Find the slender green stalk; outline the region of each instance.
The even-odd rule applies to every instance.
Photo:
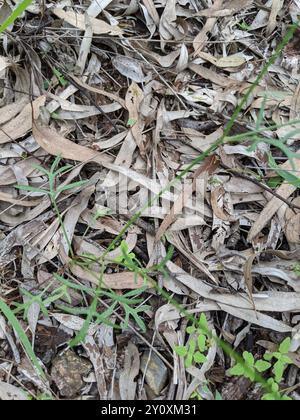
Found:
[[[15,21],[28,7],[32,2],[34,0],[23,0],[13,11],[12,13],[5,21],[0,27],[0,33],[3,33],[8,27],[12,25]]]
[[[46,378],[44,373],[35,355],[28,338],[22,328],[19,322],[11,310],[1,298],[0,300],[0,311],[2,312],[16,332],[17,335],[21,342],[28,357],[33,364],[36,370],[42,378]]]

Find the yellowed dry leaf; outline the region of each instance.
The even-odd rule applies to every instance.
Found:
[[[201,58],[211,63],[217,67],[222,68],[239,67],[245,64],[246,60],[241,56],[237,54],[225,57],[217,58],[216,58],[210,54],[205,52],[199,52],[198,55]]]
[[[246,64],[246,60],[240,55],[236,54],[230,56],[224,57],[217,59],[216,66],[220,68],[225,68],[238,67],[242,66]]]
[[[79,14],[72,11],[66,12],[58,8],[52,10],[55,15],[61,19],[65,21],[71,25],[83,31],[86,29],[85,17],[83,14]],[[123,31],[117,26],[112,26],[103,21],[102,20],[90,17],[90,21],[94,35],[98,35],[103,34],[108,34],[118,36],[122,35]]]

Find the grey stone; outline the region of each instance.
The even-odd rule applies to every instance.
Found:
[[[91,363],[87,360],[78,356],[72,351],[68,349],[68,351],[56,357],[53,361],[51,372],[51,376],[53,380],[58,388],[60,392],[61,396],[69,398],[74,396],[78,394],[85,384],[83,380],[83,377],[88,375],[92,368]]]
[[[167,382],[168,376],[168,370],[163,362],[156,354],[152,352],[151,356],[149,361],[149,351],[143,353],[141,360],[141,370],[144,374],[147,366],[145,377],[145,379],[148,385],[155,394],[159,395],[161,391],[165,386]]]

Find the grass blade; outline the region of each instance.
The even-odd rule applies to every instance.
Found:
[[[4,315],[7,319],[11,326],[13,327],[17,334],[19,339],[23,346],[27,356],[30,359],[40,376],[45,379],[45,375],[40,365],[36,356],[35,355],[28,338],[26,335],[19,322],[9,307],[5,303],[4,301],[0,299],[0,310]]]
[[[12,25],[15,21],[27,8],[31,4],[33,0],[23,0],[13,11],[12,13],[5,21],[0,27],[0,33],[3,33],[8,27]]]

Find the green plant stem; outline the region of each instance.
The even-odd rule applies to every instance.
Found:
[[[51,197],[51,202],[59,221],[59,223],[63,232],[63,234],[67,243],[68,248],[72,258],[74,258],[74,253],[72,247],[72,245],[67,234],[61,214],[57,205],[56,199],[53,197]]]
[[[33,1],[34,0],[23,0],[13,11],[12,13],[5,21],[0,27],[0,33],[3,33],[8,27],[12,25],[15,21],[30,5]]]
[[[34,366],[36,370],[40,375],[43,379],[47,379],[41,367],[37,358],[36,357],[29,341],[19,322],[11,310],[1,298],[0,300],[0,310],[14,329],[19,339],[23,346],[28,358],[30,359]]]
[[[232,116],[226,126],[222,136],[217,140],[205,151],[190,163],[185,170],[172,181],[153,198],[148,201],[143,208],[132,217],[127,223],[116,238],[111,243],[103,255],[102,259],[107,256],[109,252],[113,250],[116,245],[127,231],[141,216],[145,210],[153,205],[156,201],[160,199],[163,194],[171,189],[177,182],[182,180],[195,166],[202,162],[214,152],[222,145],[224,144],[239,114],[255,89],[267,73],[269,68],[277,59],[284,48],[292,38],[295,32],[299,27],[300,19],[291,26],[283,39],[276,48],[275,52],[265,65],[253,84],[252,84],[235,110]]]

